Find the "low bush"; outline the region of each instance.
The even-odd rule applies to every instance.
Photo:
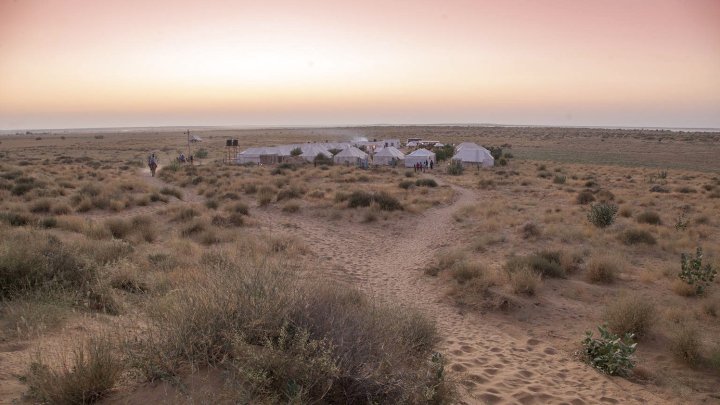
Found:
[[[52,208],[52,204],[50,200],[46,199],[40,199],[31,204],[30,211],[34,213],[48,213],[50,212]]]
[[[284,212],[291,213],[295,213],[299,211],[300,211],[300,204],[296,201],[289,201],[283,206],[282,211]]]
[[[463,260],[453,264],[451,272],[452,276],[458,283],[462,284],[474,278],[481,277],[486,270],[482,267],[479,263]]]
[[[585,339],[582,342],[584,354],[588,363],[595,368],[606,374],[612,375],[627,376],[634,367],[633,355],[638,344],[633,341],[633,335],[629,334],[621,338],[611,332],[604,326],[598,327],[599,334],[599,338],[593,338],[593,333],[587,330]]]
[[[107,339],[96,338],[85,343],[77,345],[73,348],[70,361],[63,355],[51,362],[37,354],[31,364],[27,379],[31,395],[44,403],[61,404],[88,404],[96,402],[103,398],[110,392],[117,382],[122,371],[122,366],[113,348]]]
[[[640,339],[647,336],[655,319],[656,315],[655,307],[647,298],[636,295],[626,295],[614,301],[606,308],[604,317],[607,323],[609,330],[621,336],[631,334]]]
[[[415,186],[415,182],[407,180],[404,180],[399,183],[399,187],[407,190]]]
[[[356,190],[351,193],[347,199],[349,208],[366,207],[370,206],[373,199],[373,195],[367,192],[363,191]]]
[[[430,178],[425,178],[421,179],[417,179],[415,183],[416,186],[421,187],[437,187],[438,185],[436,181],[434,179]]]
[[[378,192],[373,195],[373,201],[378,204],[378,205],[381,210],[388,211],[403,210],[403,206],[396,198],[384,192]]]
[[[599,258],[595,257],[590,259],[587,264],[585,275],[587,280],[592,283],[610,284],[614,282],[620,270],[620,266],[618,265],[617,261],[611,258]]]
[[[95,275],[95,268],[84,259],[76,247],[63,243],[56,236],[35,232],[15,232],[5,236],[0,242],[0,298],[12,296],[35,290],[61,289],[66,288],[73,290],[83,288],[93,280]]]
[[[535,294],[542,282],[541,276],[528,267],[525,267],[508,275],[510,288],[514,294],[526,294],[531,296]]]
[[[669,193],[670,190],[660,185],[655,185],[650,188],[650,192],[661,193]]]
[[[540,236],[542,232],[537,224],[533,222],[527,222],[521,226],[521,233],[524,239],[536,238]]]
[[[275,189],[269,186],[262,186],[256,191],[256,196],[259,206],[266,206],[271,203],[275,195]]]
[[[671,349],[676,357],[690,365],[697,365],[701,359],[701,341],[699,331],[697,327],[687,322],[682,322],[676,326],[671,336]]]
[[[19,226],[24,226],[28,225],[31,221],[31,217],[23,213],[8,211],[10,212],[4,212],[0,213],[0,220],[7,223],[9,225],[18,227]]]
[[[183,198],[183,194],[182,191],[176,188],[172,187],[163,187],[160,191],[160,193],[164,195],[173,196],[180,200],[184,199]]]
[[[278,202],[283,200],[292,199],[296,199],[300,198],[305,194],[304,190],[294,186],[280,190],[275,198]]]
[[[655,238],[647,231],[639,229],[628,229],[620,234],[620,239],[624,244],[629,245],[644,244],[651,245],[655,245],[657,242]]]
[[[544,277],[563,278],[567,275],[561,264],[562,260],[562,254],[558,251],[545,250],[523,257],[512,257],[506,262],[505,269],[511,274],[522,270],[527,267],[539,275]]]
[[[605,228],[609,226],[613,223],[618,209],[617,205],[605,203],[599,203],[597,204],[592,204],[588,213],[587,217],[590,222],[597,227],[601,228]]]
[[[698,246],[694,259],[691,255],[683,253],[681,255],[681,270],[678,276],[680,279],[689,285],[693,286],[697,295],[701,295],[705,293],[706,288],[710,286],[716,276],[717,272],[710,263],[706,263],[703,267],[702,261],[703,257],[702,248]]]
[[[636,220],[638,223],[642,223],[654,225],[658,225],[662,224],[660,216],[657,212],[651,211],[646,211],[636,216]]]
[[[566,176],[562,175],[555,175],[553,179],[553,183],[556,184],[565,184],[566,182]]]
[[[455,176],[463,174],[464,170],[464,167],[461,162],[460,162],[456,160],[452,160],[447,169],[447,173],[451,175],[455,175]]]
[[[582,190],[578,195],[576,199],[577,203],[583,205],[585,205],[595,201],[595,197],[591,190]]]
[[[257,262],[219,254],[204,260],[206,277],[169,298],[167,309],[154,318],[154,328],[159,332],[129,346],[128,353],[148,380],[177,375],[188,367],[219,367],[240,378],[243,384],[227,381],[238,395],[251,403],[297,402],[302,403],[411,403],[448,401],[442,356],[432,351],[438,340],[433,324],[420,315],[397,307],[387,308],[370,302],[357,291],[301,280],[283,270],[283,264],[267,258]]]

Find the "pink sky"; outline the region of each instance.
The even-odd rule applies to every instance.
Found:
[[[720,1],[633,0],[481,1],[228,1],[0,0],[0,129],[172,125],[339,125],[385,123],[503,123],[507,124],[720,127]]]

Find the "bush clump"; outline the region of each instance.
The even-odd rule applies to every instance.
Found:
[[[594,283],[608,284],[613,283],[620,271],[619,265],[615,260],[608,258],[593,258],[588,261],[586,268],[586,278],[589,282]]]
[[[366,207],[370,206],[373,199],[373,195],[367,192],[356,190],[351,193],[347,199],[349,208]]]
[[[624,244],[629,245],[644,244],[651,245],[655,245],[657,242],[650,232],[644,230],[638,229],[628,229],[620,234],[620,239]]]
[[[88,263],[74,246],[67,245],[54,236],[40,233],[21,232],[12,234],[0,241],[0,298],[8,298],[29,291],[66,288],[75,289],[82,288],[90,283],[95,277],[95,267]]]
[[[592,204],[588,213],[587,217],[590,222],[597,227],[601,228],[605,228],[611,225],[614,221],[616,214],[618,210],[618,206],[613,204],[603,203],[599,203],[597,204]]]
[[[578,195],[576,199],[577,203],[583,205],[585,205],[595,201],[595,197],[591,190],[582,190]]]
[[[31,364],[28,379],[31,394],[44,403],[61,404],[88,404],[96,402],[106,396],[115,385],[122,371],[122,366],[113,349],[107,339],[93,339],[87,343],[78,345],[73,349],[70,362],[65,358],[60,359],[60,366],[51,366],[43,359],[38,356]]]
[[[694,259],[691,255],[683,253],[681,255],[681,270],[678,275],[680,279],[689,285],[694,287],[696,295],[701,295],[705,293],[706,288],[710,286],[714,279],[717,272],[712,266],[711,264],[707,263],[703,266],[702,261],[703,257],[702,248],[698,246]]]
[[[505,267],[508,273],[515,273],[527,267],[539,275],[544,277],[563,278],[567,275],[561,264],[561,252],[555,251],[545,250],[523,257],[511,257],[507,262]]]
[[[455,176],[463,174],[464,170],[462,163],[456,160],[452,160],[447,169],[447,173],[451,175],[455,175]]]
[[[404,180],[399,183],[399,187],[407,190],[415,186],[415,182],[408,180]]]
[[[656,314],[654,305],[646,298],[635,295],[628,295],[620,298],[609,305],[605,311],[605,318],[609,330],[621,336],[631,334],[640,339],[648,335]]]
[[[437,187],[438,185],[436,181],[434,179],[430,178],[425,178],[421,179],[417,179],[415,183],[416,186],[421,187]]]
[[[604,326],[599,326],[598,329],[600,336],[597,338],[593,338],[593,333],[587,330],[585,339],[582,342],[584,355],[589,364],[605,374],[623,376],[627,376],[634,366],[633,355],[638,344],[633,341],[634,337],[632,334],[626,334],[621,338],[611,332]]]
[[[638,223],[642,223],[654,225],[658,225],[662,224],[660,216],[657,212],[651,211],[646,211],[636,216],[636,220]]]
[[[189,366],[213,366],[230,370],[241,378],[243,384],[232,384],[232,389],[248,403],[296,402],[301,403],[399,403],[441,402],[447,390],[442,356],[433,351],[438,339],[434,325],[422,316],[408,310],[378,306],[356,291],[301,280],[284,270],[280,261],[265,260],[255,262],[250,259],[214,254],[203,258],[208,276],[172,297],[167,310],[154,320],[155,326],[161,333],[150,335],[130,348],[131,355],[148,380],[177,375]]]

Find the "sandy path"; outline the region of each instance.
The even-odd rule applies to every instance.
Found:
[[[560,403],[573,404],[608,403],[664,403],[641,386],[619,378],[610,378],[598,373],[569,354],[558,350],[522,329],[506,324],[501,315],[463,314],[445,298],[444,288],[438,280],[423,275],[422,270],[438,249],[457,243],[452,215],[459,206],[479,201],[474,191],[455,187],[457,198],[450,206],[432,209],[419,217],[406,220],[389,227],[379,224],[375,226],[314,218],[308,215],[288,215],[273,211],[256,210],[253,214],[277,232],[279,223],[293,223],[299,227],[291,232],[303,239],[325,264],[319,268],[328,268],[340,279],[354,284],[376,299],[418,309],[435,320],[443,339],[440,349],[446,357],[448,369],[453,377],[459,379],[463,388],[462,397],[466,403],[509,403],[532,404]]]

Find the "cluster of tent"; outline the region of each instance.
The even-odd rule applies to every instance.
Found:
[[[236,159],[239,164],[253,163],[258,164],[272,164],[290,160],[294,150],[300,149],[301,153],[297,156],[305,161],[312,162],[320,155],[327,159],[339,164],[366,166],[370,164],[372,159],[372,164],[383,165],[393,165],[400,164],[405,155],[393,146],[378,148],[376,153],[372,157],[350,143],[331,143],[314,143],[283,145],[271,147],[257,147],[249,148],[237,155]],[[333,155],[332,150],[340,151]]]
[[[436,154],[428,149],[419,148],[406,155],[394,146],[386,146],[375,149],[375,153],[371,156],[356,147],[351,143],[312,143],[283,145],[271,147],[257,147],[249,148],[237,155],[237,163],[273,164],[289,160],[293,154],[293,151],[298,149],[302,152],[297,157],[312,163],[319,155],[338,164],[365,166],[369,164],[414,167],[418,162],[422,165],[431,161],[437,163]],[[460,162],[465,165],[473,165],[485,167],[490,167],[494,165],[494,159],[487,149],[474,143],[464,142],[457,146],[452,160]],[[334,155],[331,150],[340,151]]]

